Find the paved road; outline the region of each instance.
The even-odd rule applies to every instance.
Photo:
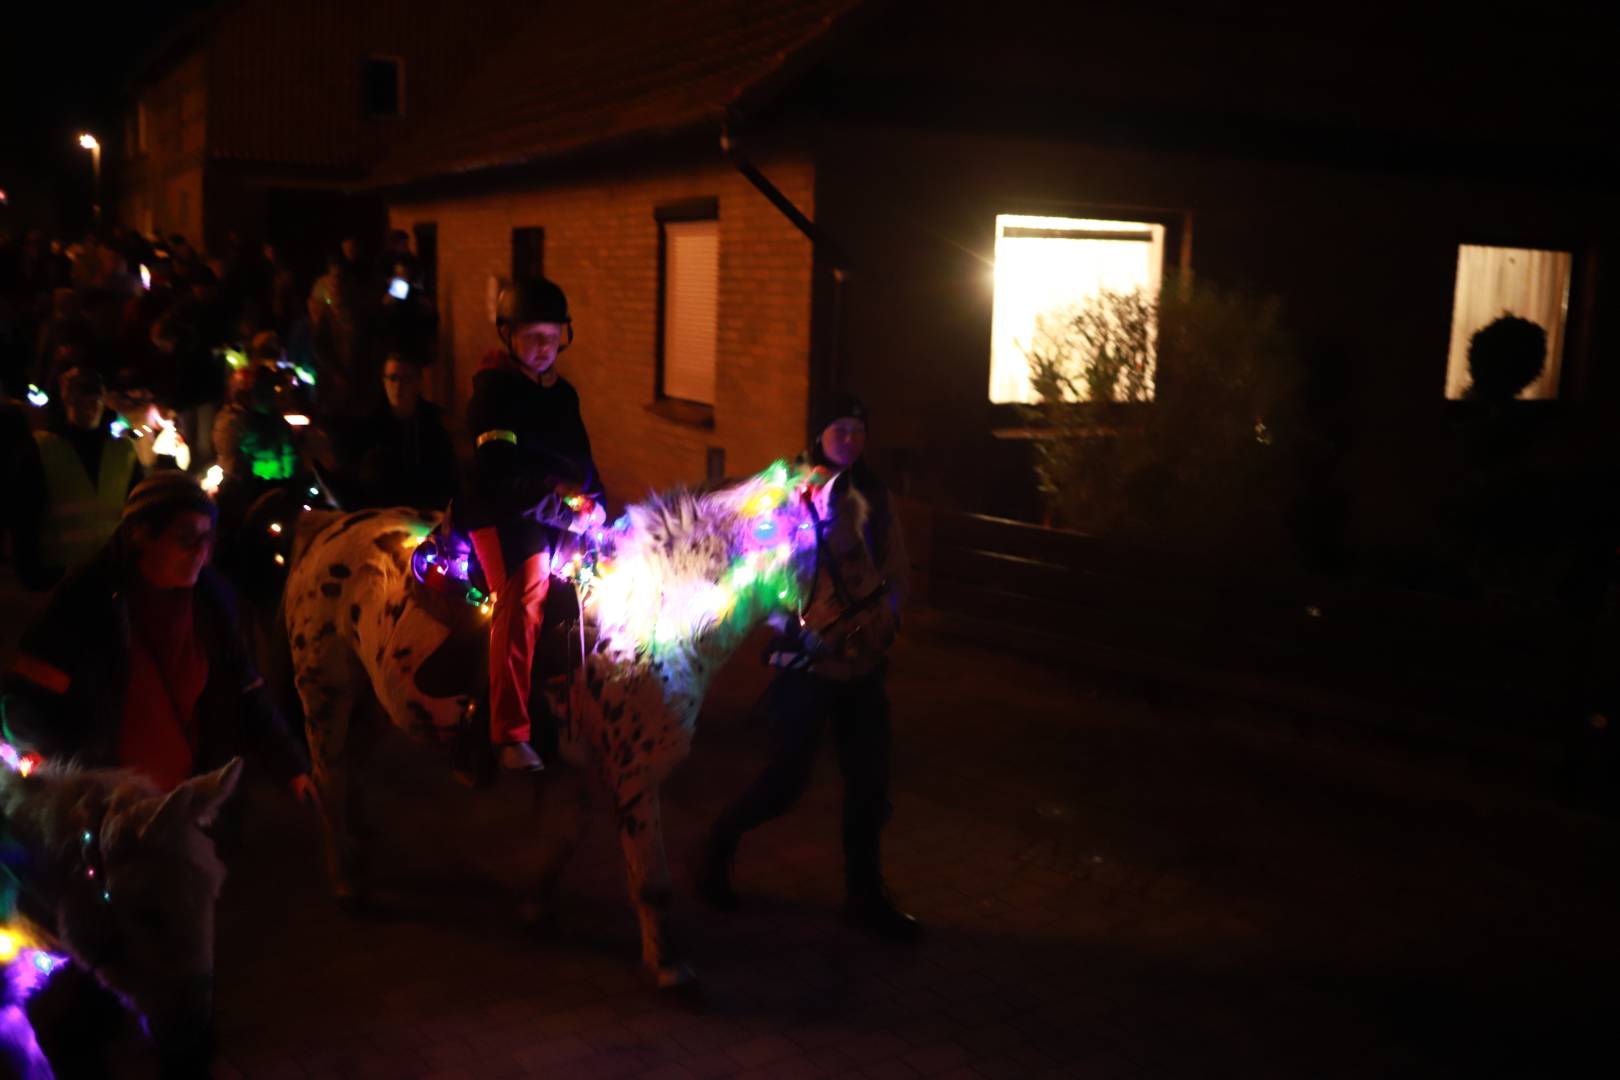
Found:
[[[516,929],[510,870],[530,855],[522,791],[477,795],[455,788],[421,749],[392,741],[379,750],[371,795],[386,913],[360,922],[339,914],[323,896],[312,821],[269,790],[251,791],[252,822],[224,899],[219,940],[224,1077],[1172,1076],[1613,1075],[1612,1056],[1620,824],[1562,810],[1431,764],[1305,737],[1222,703],[1150,694],[922,634],[898,650],[892,687],[897,719],[896,816],[886,836],[890,881],[931,932],[913,949],[870,942],[839,924],[838,778],[829,754],[798,813],[751,836],[738,859],[744,911],[719,917],[696,905],[679,855],[763,758],[763,732],[749,717],[762,675],[744,661],[725,672],[705,714],[696,751],[666,794],[665,813],[679,896],[672,920],[679,944],[705,980],[699,1001],[663,999],[637,982],[636,939],[611,822],[600,812],[563,887],[563,934],[548,941]]]

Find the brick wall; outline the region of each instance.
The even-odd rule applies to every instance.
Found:
[[[209,106],[204,55],[195,51],[158,79],[140,88],[128,106],[131,111],[143,103],[147,114],[146,150],[127,145],[123,161],[103,163],[116,169],[118,220],[131,227],[183,233],[194,242],[200,240],[204,213],[203,175]]]
[[[801,449],[808,386],[811,261],[810,243],[742,177],[723,163],[705,163],[583,179],[553,186],[394,204],[390,209],[392,227],[410,229],[419,222],[438,223],[438,299],[442,318],[439,369],[432,378],[437,396],[460,423],[471,380],[485,350],[498,345],[486,298],[489,279],[509,276],[511,229],[536,225],[545,228],[544,268],[568,292],[577,338],[559,362],[560,371],[578,388],[597,461],[612,495],[633,500],[646,490],[704,478],[706,447],[724,447],[728,474],[741,475]],[[711,195],[719,199],[720,281],[716,400],[712,430],[653,414],[658,296],[658,206]],[[805,160],[786,158],[757,163],[805,213],[812,213],[812,166]]]

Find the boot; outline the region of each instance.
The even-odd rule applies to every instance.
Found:
[[[880,884],[873,887],[850,892],[845,909],[845,920],[849,925],[889,941],[902,942],[914,942],[920,937],[922,927],[917,918],[897,908],[887,888]]]
[[[690,868],[695,892],[708,906],[721,911],[733,911],[738,907],[739,899],[731,884],[731,872],[736,842],[711,829],[691,854]]]
[[[500,745],[498,749],[498,762],[502,770],[521,773],[535,773],[543,770],[543,763],[539,754],[526,742],[515,742]]]

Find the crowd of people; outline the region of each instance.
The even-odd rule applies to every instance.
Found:
[[[3,536],[18,579],[36,594],[50,590],[3,678],[4,739],[15,748],[138,772],[165,790],[243,754],[301,800],[320,801],[305,743],[284,720],[254,647],[277,631],[252,628],[252,610],[275,611],[278,596],[255,596],[234,559],[266,495],[312,503],[320,494],[345,511],[383,505],[455,510],[446,517],[467,534],[491,591],[487,727],[500,770],[538,774],[557,742],[545,708],[530,712],[534,655],[553,566],[569,540],[604,525],[606,500],[574,387],[556,369],[575,332],[563,290],[543,277],[515,281],[497,299],[496,348],[483,358],[468,407],[465,485],[451,435],[421,386],[438,332],[406,233],[393,232],[369,265],[348,239],[306,291],[272,246],[210,258],[176,235],[160,243],[117,229],[74,245],[0,241],[0,374],[7,396],[0,400],[0,465],[8,479]],[[919,925],[890,900],[880,869],[879,838],[888,817],[890,735],[883,642],[853,667],[846,657],[829,667],[812,635],[787,631],[775,645],[773,762],[707,832],[697,872],[700,895],[720,909],[733,906],[729,868],[745,834],[796,805],[829,728],[845,773],[844,843],[850,918],[883,938],[914,939]],[[825,404],[807,461],[857,486],[869,508],[864,537],[887,581],[875,595],[898,611],[907,559],[886,490],[865,464],[866,407],[853,398]]]
[[[112,537],[126,494],[152,472],[180,468],[219,484],[223,529],[266,488],[312,469],[346,508],[398,504],[443,507],[456,491],[453,447],[437,409],[421,395],[423,367],[433,358],[437,321],[406,232],[389,233],[375,259],[362,259],[357,239],[346,238],[314,281],[301,280],[272,243],[255,250],[231,237],[218,256],[200,250],[179,234],[154,239],[117,226],[72,244],[31,233],[19,240],[0,235],[0,462],[12,493],[0,502],[0,520],[18,576],[29,589],[45,590]]]

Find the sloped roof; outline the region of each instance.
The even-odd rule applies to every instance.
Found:
[[[706,121],[718,121],[749,92],[787,68],[798,53],[824,36],[836,20],[863,4],[863,0],[624,0],[614,3],[549,0],[536,17],[493,51],[452,101],[375,169],[374,179],[385,185],[518,164],[629,136],[678,131]]]

